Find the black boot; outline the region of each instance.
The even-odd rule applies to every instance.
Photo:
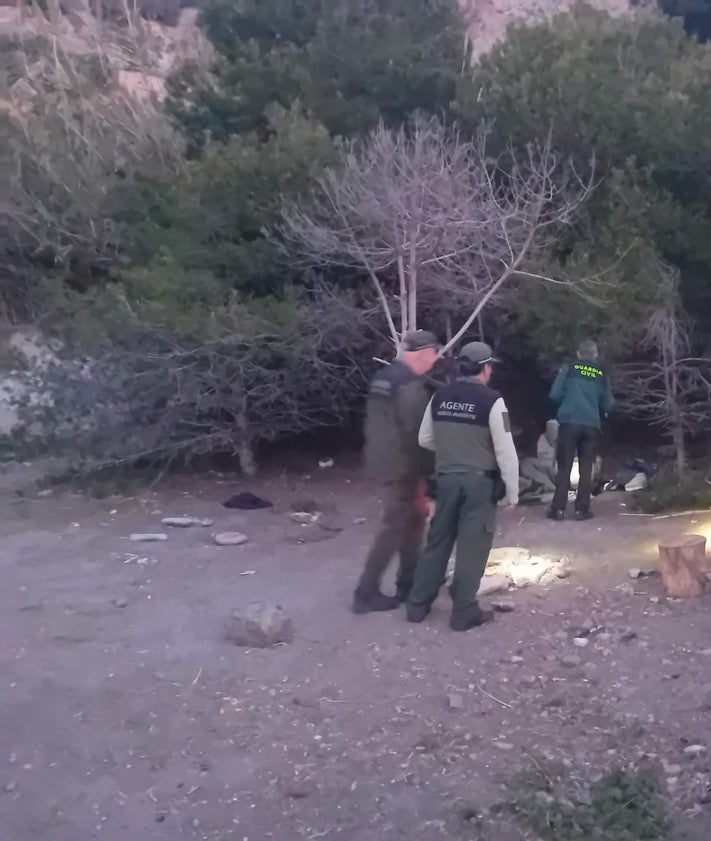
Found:
[[[551,520],[560,521],[564,520],[564,512],[557,509],[550,508],[546,513],[546,517]]]
[[[471,629],[488,623],[494,620],[494,612],[482,610],[477,604],[467,611],[457,612],[453,612],[450,621],[450,628],[454,631],[466,631]]]
[[[356,591],[352,605],[352,612],[359,615],[374,612],[382,612],[396,609],[400,606],[401,602],[399,598],[395,596],[388,596],[379,591],[369,595],[365,596]]]
[[[406,606],[406,612],[407,620],[412,623],[420,623],[429,615],[431,608],[427,605],[419,605],[408,603]]]
[[[575,519],[578,521],[586,521],[591,519],[594,517],[593,512],[589,510],[576,510],[575,515]]]

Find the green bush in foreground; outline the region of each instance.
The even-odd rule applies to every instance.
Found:
[[[671,825],[659,784],[653,776],[642,772],[618,769],[607,774],[587,792],[579,793],[572,798],[553,790],[554,786],[550,778],[539,770],[521,782],[520,792],[514,804],[514,810],[519,819],[545,841],[670,841]]]

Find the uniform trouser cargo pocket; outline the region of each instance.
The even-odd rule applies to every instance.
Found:
[[[496,507],[492,499],[493,479],[474,472],[449,473],[437,476],[437,507],[431,524],[425,551],[418,566],[410,602],[420,605],[431,605],[444,582],[448,561],[456,543],[455,570],[450,590],[455,611],[476,604],[476,595],[490,552],[495,526]]]

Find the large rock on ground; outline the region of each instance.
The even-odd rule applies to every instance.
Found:
[[[224,636],[227,641],[239,646],[254,648],[265,648],[281,643],[292,643],[294,636],[293,625],[280,606],[266,603],[253,603],[243,610],[235,610],[225,622],[224,631]]]

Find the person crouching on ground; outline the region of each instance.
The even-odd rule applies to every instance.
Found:
[[[453,604],[450,625],[453,630],[465,631],[493,619],[493,613],[481,609],[476,597],[492,545],[497,503],[505,496],[509,507],[515,507],[518,501],[519,481],[519,466],[507,409],[501,396],[488,386],[495,360],[490,347],[483,342],[473,342],[463,347],[459,356],[460,377],[457,381],[438,390],[433,397],[424,415],[419,435],[420,446],[434,451],[436,464],[436,505],[424,552],[418,563],[413,584],[407,604],[407,619],[412,622],[421,622],[428,614],[445,580],[448,561],[456,543],[455,569],[450,591]]]
[[[408,598],[424,533],[428,513],[426,493],[426,480],[432,473],[432,455],[419,446],[418,435],[423,414],[431,395],[425,379],[438,357],[438,343],[434,334],[421,330],[405,334],[397,360],[377,372],[372,382],[368,399],[365,427],[365,457],[367,474],[382,484],[382,517],[379,531],[367,557],[363,571],[355,591],[352,609],[358,614],[395,609]],[[395,597],[381,593],[381,582],[385,571],[396,553],[399,557]]]
[[[595,456],[603,420],[613,407],[614,401],[606,374],[597,363],[598,351],[595,341],[585,340],[578,348],[576,361],[561,367],[551,389],[550,398],[557,407],[559,426],[557,449],[557,472],[555,493],[547,515],[550,520],[564,520],[570,486],[571,469],[576,455],[578,459],[579,477],[575,509],[576,520],[587,520],[593,516],[590,507]]]

